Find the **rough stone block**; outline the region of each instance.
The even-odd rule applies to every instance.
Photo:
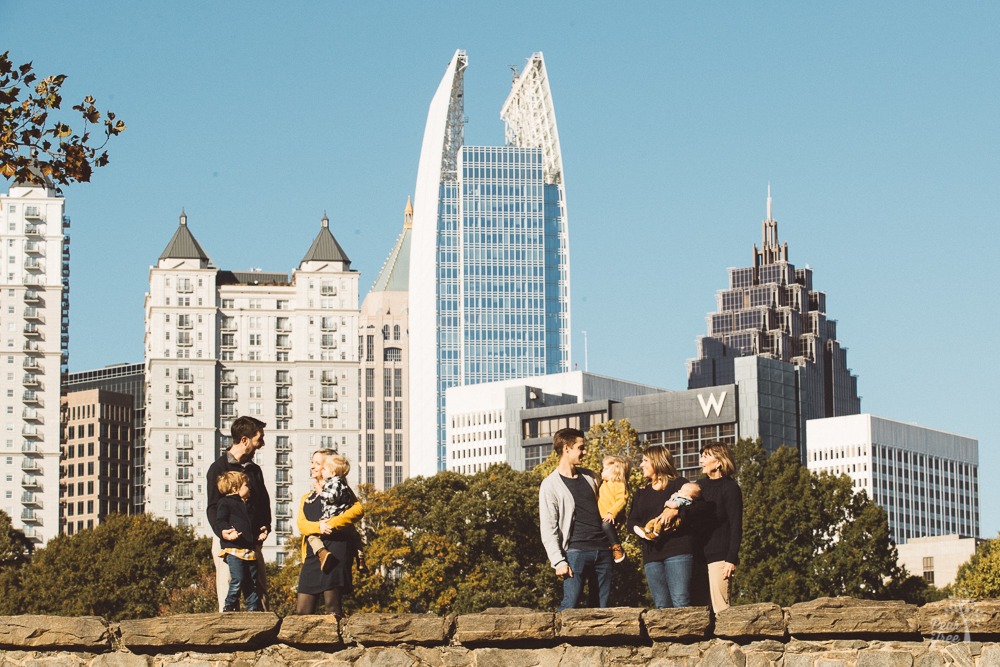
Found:
[[[568,609],[557,615],[557,636],[561,638],[607,638],[640,640],[642,628],[641,619],[643,610],[639,608],[617,607],[616,608]]]
[[[677,641],[707,638],[710,625],[710,615],[708,607],[685,607],[669,609],[652,609],[644,611],[642,618],[648,636],[655,641]]]
[[[488,642],[502,642],[550,640],[555,639],[555,614],[550,612],[541,612],[523,608],[490,608],[483,612],[457,616],[454,640],[461,644],[470,644]]]
[[[917,630],[916,606],[900,601],[878,601],[862,600],[846,597],[822,598],[793,605],[788,609],[788,633],[797,636],[818,635],[822,636],[839,635],[890,635],[915,634]]]
[[[89,665],[89,667],[147,667],[149,663],[147,657],[130,653],[121,652],[99,654]]]
[[[222,613],[185,614],[148,619],[124,620],[118,624],[123,645],[135,652],[147,652],[164,648],[187,648],[224,649],[228,647],[241,650],[258,647],[271,643],[276,639],[280,620],[273,612],[235,612]]]
[[[729,638],[767,638],[780,639],[785,636],[787,628],[787,621],[783,610],[779,605],[772,603],[760,603],[731,607],[721,612],[716,616],[715,625],[715,636]]]
[[[290,616],[283,618],[277,635],[277,641],[281,643],[295,646],[322,645],[336,645],[342,643],[337,617],[330,615],[303,615],[301,616]]]
[[[963,599],[947,599],[925,605],[919,608],[917,614],[918,630],[923,636],[946,641],[963,641],[968,639],[968,635],[1000,635],[1000,600],[996,599],[975,601]]]
[[[423,644],[447,644],[453,621],[448,617],[443,617],[432,614],[419,614],[361,613],[348,617],[344,629],[345,636],[362,645],[398,643]]]
[[[76,617],[68,617],[41,615],[22,615],[20,616],[0,616],[0,647],[19,649],[24,648],[62,648],[78,650],[107,650],[111,648],[109,627],[105,619],[96,616]]]
[[[869,649],[859,652],[857,662],[857,667],[912,667],[913,663],[913,657],[911,653],[903,651],[885,651]]]

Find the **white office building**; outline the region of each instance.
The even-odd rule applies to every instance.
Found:
[[[60,411],[61,378],[68,361],[69,219],[64,216],[64,200],[51,185],[14,184],[7,194],[0,194],[0,329],[3,380],[0,384],[0,413],[3,427],[0,436],[0,477],[3,481],[0,508],[10,516],[14,527],[23,531],[36,545],[41,545],[59,533]]]
[[[926,582],[940,588],[954,584],[959,567],[971,559],[975,553],[978,545],[984,541],[980,538],[951,534],[917,538],[912,538],[905,544],[898,545],[898,561],[910,574],[923,577]]]
[[[521,444],[525,437],[520,431],[522,427],[520,416],[522,410],[547,406],[572,405],[594,401],[623,400],[628,397],[662,393],[664,389],[580,371],[563,373],[450,388],[447,393],[447,470],[469,474],[481,471],[496,463],[509,463],[514,469],[523,470],[526,466],[524,449]],[[560,427],[571,426],[586,431],[595,424],[581,422],[578,416],[564,419]],[[606,407],[598,422],[608,421],[610,413]]]
[[[182,212],[178,229],[150,273],[150,290],[146,298],[146,511],[168,519],[172,524],[193,526],[199,534],[211,534],[205,516],[207,466],[231,443],[230,429],[234,418],[247,414],[265,422],[265,448],[257,454],[274,507],[273,531],[264,547],[272,552],[292,535],[298,498],[310,489],[309,462],[313,449],[332,447],[352,457],[358,446],[358,272],[350,270],[350,261],[331,233],[326,215],[309,250],[291,275],[253,270],[244,272],[219,270],[195,239]]]
[[[866,414],[807,420],[807,464],[810,471],[849,475],[856,491],[863,491],[886,510],[892,536],[897,544],[903,544],[914,538],[953,534],[975,537],[979,535],[978,441],[974,439]]]

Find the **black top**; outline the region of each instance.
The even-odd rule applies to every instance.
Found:
[[[252,507],[248,501],[243,501],[239,495],[234,494],[221,497],[218,503],[217,518],[217,524],[221,526],[220,531],[230,528],[236,529],[241,535],[235,540],[226,540],[220,536],[221,546],[225,548],[237,548],[254,549],[258,544],[257,539],[260,534],[262,524],[254,516]]]
[[[702,490],[702,500],[708,508],[705,519],[699,526],[699,534],[706,562],[726,561],[735,565],[739,565],[739,551],[742,538],[742,519],[743,509],[742,492],[737,482],[730,477],[711,479],[706,477],[697,481]]]
[[[318,558],[313,549],[309,546],[300,571],[297,592],[301,594],[317,595],[334,588],[342,588],[343,592],[349,593],[352,585],[352,566],[358,542],[358,534],[353,526],[348,526],[320,536],[334,563],[326,573],[320,567]],[[307,521],[320,521],[323,511],[323,502],[317,495],[309,494],[302,506],[302,512]]]
[[[644,563],[659,562],[673,556],[696,553],[697,544],[691,518],[697,512],[698,500],[691,505],[680,510],[681,523],[678,529],[664,533],[654,540],[639,539]],[[649,520],[654,518],[663,511],[665,502],[687,482],[685,478],[678,477],[669,481],[664,490],[656,490],[650,485],[640,488],[634,496],[626,524],[628,532],[634,533],[634,526],[644,527]]]
[[[229,471],[235,471],[247,474],[251,493],[249,501],[253,513],[260,525],[264,526],[271,532],[271,515],[270,499],[264,481],[263,473],[258,465],[252,461],[242,465],[231,458],[227,451],[209,467],[207,474],[207,519],[215,534],[221,538],[221,531],[229,526],[220,525],[218,521],[218,504],[223,495],[219,492],[217,484],[218,478],[222,473]]]
[[[567,549],[589,550],[606,549],[610,547],[601,525],[602,523],[594,490],[590,483],[579,472],[575,478],[570,478],[560,474],[560,477],[573,496],[575,505],[573,522],[570,537],[567,545]]]

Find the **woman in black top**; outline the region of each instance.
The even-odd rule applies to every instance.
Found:
[[[713,611],[717,613],[730,607],[730,595],[729,584],[739,562],[739,551],[742,538],[742,519],[743,505],[741,488],[732,477],[735,470],[731,449],[727,444],[717,443],[704,446],[701,451],[700,461],[702,472],[707,476],[697,481],[702,489],[702,500],[706,505],[706,516],[701,526],[702,551],[707,564],[709,587]]]
[[[690,582],[694,554],[697,545],[694,533],[683,519],[688,507],[681,510],[682,521],[677,529],[663,532],[652,540],[640,539],[647,583],[656,608],[684,607],[690,604]],[[644,451],[640,468],[644,477],[650,483],[636,491],[627,520],[627,529],[634,532],[659,515],[669,519],[676,510],[664,510],[664,503],[688,481],[678,476],[670,453],[663,445],[652,445]]]

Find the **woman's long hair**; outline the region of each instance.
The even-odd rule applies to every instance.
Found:
[[[666,447],[662,445],[652,445],[643,450],[643,456],[647,458],[652,465],[654,480],[670,481],[678,476],[677,471],[672,459],[672,455]]]

